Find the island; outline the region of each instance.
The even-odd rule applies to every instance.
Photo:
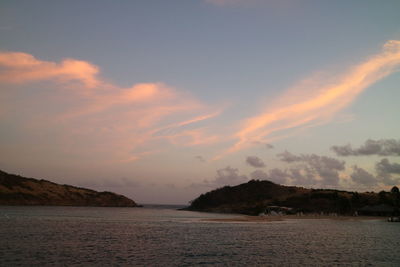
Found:
[[[132,200],[122,195],[110,192],[99,192],[94,190],[68,185],[63,185],[41,179],[41,180],[23,177],[18,175],[10,174],[0,170],[0,205],[35,205],[58,206],[87,206],[110,207],[138,207],[139,205]]]
[[[286,215],[291,214],[301,215],[305,214],[314,215],[348,215],[352,216],[356,215],[375,216],[398,216],[400,203],[400,195],[398,187],[394,186],[390,192],[382,191],[378,193],[372,192],[365,192],[361,193],[330,189],[310,189],[301,187],[280,185],[266,180],[253,180],[236,186],[225,186],[200,195],[190,203],[186,210],[197,211],[225,213],[234,213],[248,215]]]

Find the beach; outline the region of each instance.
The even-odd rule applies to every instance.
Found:
[[[252,222],[256,223],[271,222],[279,221],[294,220],[321,220],[354,221],[373,220],[377,220],[386,221],[387,219],[386,217],[370,216],[345,216],[337,215],[339,216],[319,215],[305,215],[301,216],[295,215],[289,215],[267,216],[249,216],[245,215],[241,216],[229,218],[212,218],[202,219],[202,221],[217,222]]]

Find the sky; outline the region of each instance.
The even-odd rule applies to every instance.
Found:
[[[186,204],[200,194],[225,185],[236,185],[252,179],[269,180],[277,183],[315,188],[331,188],[355,191],[381,191],[400,184],[400,86],[400,0],[373,1],[243,0],[49,1],[1,0],[0,9],[0,169],[15,174],[123,194],[140,203]]]

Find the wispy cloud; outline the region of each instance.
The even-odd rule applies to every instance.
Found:
[[[153,133],[155,135],[173,135],[184,127],[187,126],[213,118],[217,116],[221,113],[221,111],[217,111],[212,113],[198,116],[185,121],[183,121],[167,125],[160,128],[154,130]]]
[[[308,127],[328,122],[332,120],[335,114],[342,110],[353,102],[357,96],[372,84],[394,72],[400,63],[400,41],[391,40],[384,45],[382,52],[351,68],[342,74],[330,79],[322,79],[313,77],[300,83],[286,93],[278,99],[273,102],[276,104],[257,115],[247,119],[243,123],[240,129],[235,135],[238,141],[229,149],[224,154],[232,153],[250,146],[256,142],[268,142],[274,139],[278,139],[284,136],[283,130],[292,129],[298,127]]]
[[[47,110],[46,106],[39,107],[41,114],[46,114],[42,121],[46,121],[46,129],[53,127],[65,129],[59,138],[63,140],[64,146],[84,147],[87,152],[109,154],[118,162],[128,162],[136,160],[141,157],[160,150],[160,142],[167,142],[177,145],[206,145],[214,142],[219,138],[213,134],[210,134],[206,127],[197,124],[213,118],[221,114],[221,109],[212,109],[189,94],[160,82],[138,83],[126,88],[117,85],[106,81],[100,77],[100,68],[90,62],[73,59],[65,59],[60,62],[53,62],[40,60],[29,54],[18,52],[0,52],[0,83],[9,84],[24,85],[25,90],[42,90],[40,89],[29,89],[25,85],[35,82],[46,82],[51,84],[52,90],[40,95],[31,94],[24,100],[27,105],[36,98],[41,98],[40,102],[57,99],[57,103],[62,109]],[[36,123],[27,123],[31,127],[42,127]],[[73,88],[74,90],[63,90],[59,87]]]
[[[208,133],[206,128],[195,128],[197,129],[184,130],[174,134],[170,135],[162,135],[159,137],[166,139],[167,139],[172,143],[178,145],[178,144],[186,146],[189,146],[204,145],[216,143],[220,138],[219,136]]]

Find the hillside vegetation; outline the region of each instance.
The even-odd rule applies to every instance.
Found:
[[[40,205],[81,206],[126,207],[134,207],[138,206],[134,201],[124,196],[109,192],[98,192],[93,190],[67,185],[61,185],[45,180],[40,180],[31,178],[27,178],[0,171],[0,205]]]
[[[391,207],[394,209],[398,209],[400,197],[397,187],[394,187],[393,192],[383,192],[378,193],[370,192],[363,193],[351,192],[327,189],[308,189],[300,187],[279,185],[269,181],[250,180],[249,182],[235,186],[226,186],[203,194],[191,202],[191,205],[186,209],[196,211],[218,212],[227,213],[238,213],[250,215],[256,215],[264,211],[271,206],[285,207],[290,208],[293,212],[316,213],[322,212],[327,213],[350,214],[369,206]]]

